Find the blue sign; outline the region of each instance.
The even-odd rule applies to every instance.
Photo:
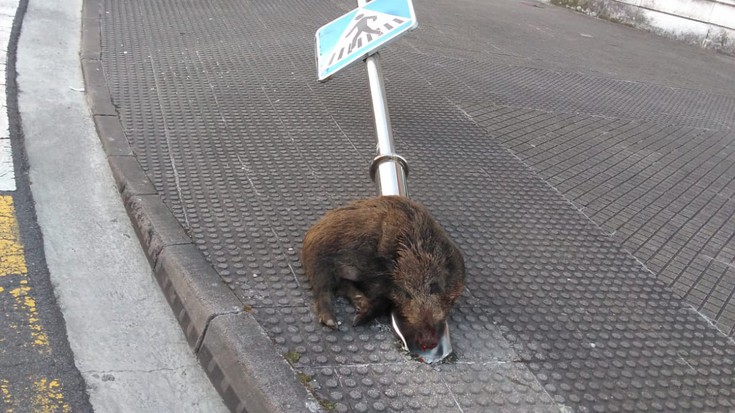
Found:
[[[404,33],[414,29],[418,26],[411,0],[375,0],[340,17],[318,29],[316,33],[316,55],[318,74],[318,79],[322,81],[355,62],[361,60]]]

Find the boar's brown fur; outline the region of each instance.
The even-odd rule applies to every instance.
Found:
[[[358,201],[330,211],[308,231],[304,239],[301,257],[305,272],[311,283],[319,322],[331,327],[336,327],[332,304],[334,292],[349,297],[356,309],[355,325],[362,324],[391,309],[402,318],[407,331],[403,332],[407,339],[415,340],[423,348],[433,348],[450,309],[464,288],[465,270],[461,252],[421,204],[399,196],[383,196]]]

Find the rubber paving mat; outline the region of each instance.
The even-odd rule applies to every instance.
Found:
[[[727,335],[735,335],[735,270],[732,265],[735,260],[735,228],[731,224],[735,216],[735,203],[731,200],[735,187],[735,150],[731,147],[735,134],[732,130],[706,130],[677,125],[615,119],[595,119],[581,114],[558,114],[528,110],[522,113],[515,109],[485,105],[476,105],[467,109],[468,113],[550,183],[569,198],[595,222],[615,237],[661,279],[711,320]]]
[[[103,61],[113,100],[136,156],[174,213],[221,276],[270,335],[276,350],[293,365],[302,380],[320,399],[326,411],[731,411],[735,406],[733,379],[735,344],[680,299],[621,246],[503,146],[448,97],[448,90],[430,86],[432,59],[424,54],[383,54],[387,90],[398,150],[411,164],[410,188],[413,198],[425,203],[465,252],[469,287],[449,320],[457,359],[432,367],[415,361],[402,352],[385,319],[354,329],[349,322],[352,309],[343,302],[336,307],[341,328],[333,332],[318,325],[311,312],[309,287],[297,257],[304,232],[326,210],[375,192],[366,172],[375,150],[366,76],[359,66],[323,85],[315,82],[312,40],[315,29],[353,6],[325,1],[178,1],[107,0],[103,23]],[[433,4],[416,4],[418,16],[436,13]],[[729,121],[724,111],[694,123]],[[432,34],[430,30],[409,35],[407,43]]]
[[[715,94],[697,90],[680,89],[616,79],[603,78],[584,74],[559,72],[531,67],[513,66],[491,62],[482,62],[446,57],[405,52],[401,55],[429,82],[443,92],[445,96],[468,107],[490,102],[495,106],[507,106],[553,112],[594,115],[607,118],[652,120],[664,124],[674,124],[713,129],[735,127],[735,97]]]

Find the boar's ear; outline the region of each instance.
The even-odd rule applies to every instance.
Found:
[[[455,273],[458,269],[456,260],[454,256],[449,256],[447,260],[445,262],[445,268],[447,272],[451,274]]]
[[[454,252],[448,256],[445,262],[445,267],[450,274],[464,273],[464,262],[463,258],[461,254],[456,252]]]
[[[461,251],[456,245],[457,244],[453,244],[454,246],[454,251],[453,255],[458,263],[460,271],[464,272],[465,268],[465,261],[464,256]]]

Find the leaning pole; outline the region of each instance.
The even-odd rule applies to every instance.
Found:
[[[380,195],[399,195],[408,197],[408,189],[407,185],[408,167],[407,161],[396,153],[387,101],[383,79],[382,68],[379,55],[376,51],[365,59],[369,82],[377,142],[377,154],[370,167],[370,177],[376,185]],[[358,6],[361,7],[367,4],[367,0],[358,0]]]

